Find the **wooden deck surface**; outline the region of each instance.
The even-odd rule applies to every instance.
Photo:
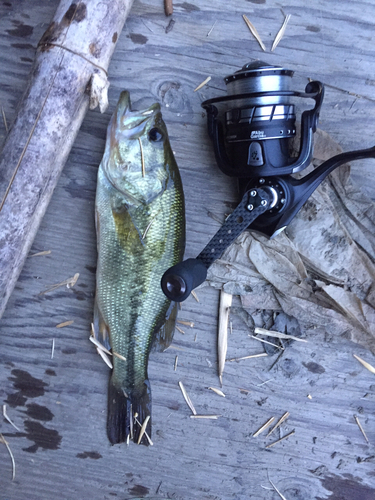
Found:
[[[236,198],[235,183],[218,171],[206,130],[206,119],[200,104],[203,99],[218,95],[226,89],[222,78],[251,60],[260,59],[296,70],[294,87],[302,90],[310,77],[327,84],[320,124],[346,150],[372,146],[375,141],[375,4],[370,0],[356,2],[287,0],[281,4],[275,0],[175,2],[173,18],[165,18],[161,0],[135,1],[110,67],[110,108],[101,116],[97,110],[88,113],[30,253],[51,250],[49,256],[29,257],[0,324],[0,400],[19,432],[2,418],[0,428],[14,455],[17,474],[12,482],[12,463],[5,446],[0,444],[0,500],[124,499],[139,498],[187,500],[239,499],[275,500],[280,497],[272,487],[269,478],[288,500],[373,500],[375,496],[375,378],[352,357],[355,353],[375,365],[373,355],[359,346],[318,329],[305,343],[293,343],[274,367],[275,356],[226,364],[222,397],[207,389],[219,386],[216,371],[216,346],[218,291],[207,287],[198,291],[199,303],[191,297],[184,303],[178,318],[194,322],[194,327],[175,334],[174,347],[163,353],[153,354],[149,366],[153,398],[153,447],[109,445],[105,432],[108,370],[89,341],[95,286],[96,246],[93,214],[97,169],[102,155],[107,124],[121,90],[128,89],[134,103],[160,102],[184,184],[187,206],[187,257],[196,256],[219,226],[207,213],[207,209],[221,217]],[[26,86],[37,43],[50,22],[59,0],[7,0],[0,3],[0,102],[9,125],[14,119],[18,102]],[[229,339],[228,358],[263,351],[257,342],[249,340],[245,324],[233,315],[233,332]],[[352,175],[375,200],[374,162],[353,165]],[[177,382],[182,380],[198,412],[223,415],[217,420],[191,420]],[[264,433],[255,439],[252,434],[272,416],[278,418],[288,410],[291,417],[267,440]],[[284,18],[282,10],[292,15],[284,37],[274,53],[269,50]],[[264,54],[241,18],[245,13],[257,28],[268,50]],[[51,286],[77,274],[81,274],[75,286],[40,294]],[[293,436],[266,450],[265,446],[294,430]],[[213,80],[199,92],[192,92],[209,74]],[[353,417],[358,416],[370,441],[366,442]],[[7,136],[4,121],[0,118],[0,142]],[[63,329],[55,326],[70,319],[75,322]]]

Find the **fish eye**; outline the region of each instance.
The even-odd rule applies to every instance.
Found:
[[[153,128],[149,131],[148,136],[149,140],[153,142],[159,142],[163,139],[163,135],[161,131],[160,130],[156,128]]]

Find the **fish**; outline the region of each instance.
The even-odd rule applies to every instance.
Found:
[[[177,304],[167,299],[161,288],[161,277],[166,270],[182,260],[185,247],[185,203],[180,173],[170,145],[167,129],[162,117],[160,105],[156,103],[141,111],[132,110],[129,92],[123,90],[108,127],[104,154],[98,170],[95,212],[98,257],[97,264],[93,329],[95,338],[108,349],[112,349],[112,360],[113,366],[108,388],[107,435],[112,444],[133,441],[139,444],[148,444],[151,437],[151,392],[147,369],[149,356],[152,346],[159,350],[165,349],[171,343],[177,315]],[[143,425],[146,433],[139,434]]]

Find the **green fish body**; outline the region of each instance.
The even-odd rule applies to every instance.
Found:
[[[175,307],[163,294],[160,284],[161,277],[168,268],[182,260],[185,244],[185,229],[184,198],[180,176],[169,141],[166,127],[162,119],[159,103],[143,111],[132,111],[128,92],[123,91],[108,128],[105,152],[99,168],[96,198],[96,223],[98,255],[94,320],[94,333],[96,338],[112,351],[113,369],[109,384],[107,430],[109,439],[113,444],[134,439],[137,443],[142,423],[151,415],[151,394],[147,371],[149,353],[155,339],[167,347],[171,341],[177,312]],[[147,420],[146,434],[151,435],[151,419]],[[148,441],[145,436],[141,440],[145,445]]]

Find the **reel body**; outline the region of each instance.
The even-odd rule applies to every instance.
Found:
[[[229,95],[203,101],[202,106],[207,112],[208,133],[212,141],[217,165],[226,175],[237,178],[242,201],[196,259],[188,259],[167,270],[162,277],[161,286],[166,296],[175,301],[184,301],[193,289],[205,280],[208,268],[243,231],[248,228],[256,230],[270,237],[275,236],[288,225],[312,193],[332,170],[349,161],[367,158],[375,158],[375,147],[341,154],[333,157],[304,177],[297,179],[291,175],[306,168],[311,162],[313,150],[313,135],[316,130],[324,94],[324,85],[317,81],[309,82],[303,93],[290,90],[293,71],[259,61],[246,65],[240,70],[225,78]],[[290,102],[293,97],[313,99],[315,103],[313,108],[303,112],[301,116],[301,135],[298,157],[290,156],[290,141],[296,134],[296,119],[294,105]]]

